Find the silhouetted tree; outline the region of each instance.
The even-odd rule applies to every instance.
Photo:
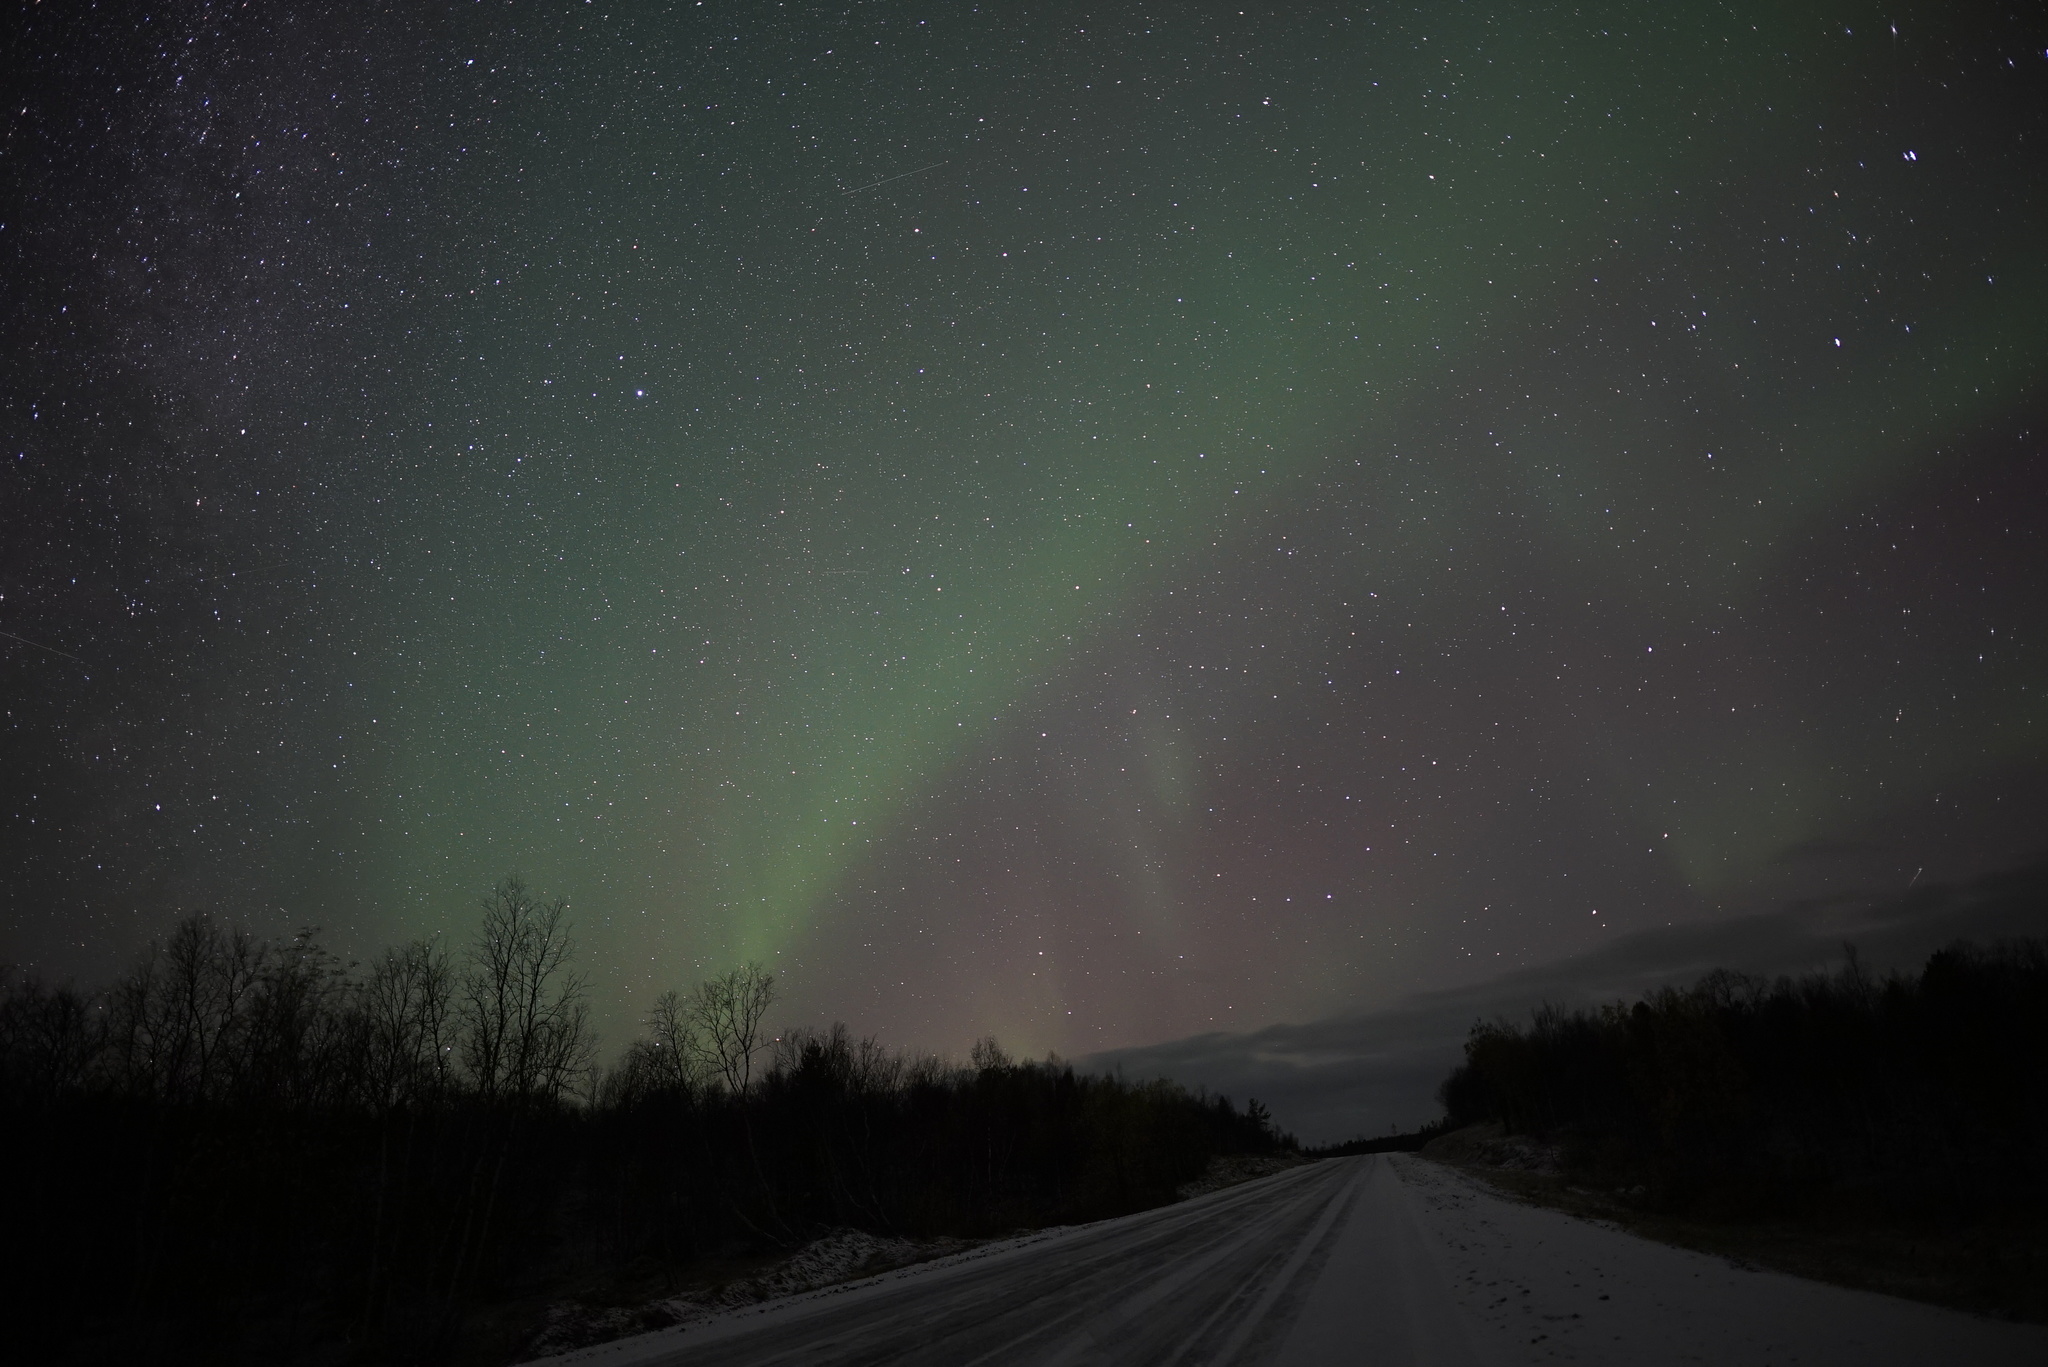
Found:
[[[385,951],[375,962],[359,996],[365,1034],[365,1102],[380,1113],[444,1096],[452,1082],[451,1056],[454,1052],[452,974],[447,955],[431,941],[419,940]]]
[[[10,974],[0,974],[0,1099],[24,1109],[41,1109],[67,1094],[82,1090],[105,1046],[105,1020],[89,999],[68,985],[50,989],[35,977],[17,980]]]
[[[685,1009],[689,1028],[679,1038],[689,1047],[701,1050],[708,1069],[735,1096],[745,1096],[752,1083],[754,1057],[764,1044],[764,1019],[775,998],[773,976],[752,962],[719,977],[698,983]]]
[[[558,1102],[581,1072],[589,1067],[596,1047],[588,1029],[587,981],[571,968],[566,898],[543,904],[531,897],[521,879],[504,879],[483,903],[484,917],[459,988],[458,1012],[464,1061],[471,1084],[482,1099]]]

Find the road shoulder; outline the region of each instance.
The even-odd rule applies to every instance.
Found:
[[[1649,1361],[1718,1363],[1815,1362],[1907,1367],[1934,1361],[1964,1364],[2036,1364],[2048,1360],[2048,1328],[1993,1320],[1879,1294],[1815,1282],[1711,1254],[1648,1240],[1615,1224],[1509,1199],[1469,1174],[1423,1156],[1392,1156],[1419,1226],[1439,1255],[1483,1361],[1499,1364],[1549,1362],[1628,1365]]]

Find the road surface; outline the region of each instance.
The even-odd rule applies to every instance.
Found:
[[[1609,1227],[1506,1201],[1453,1171],[1419,1158],[1381,1156],[1323,1162],[1154,1211],[998,1245],[850,1285],[545,1360],[582,1367],[853,1367],[1065,1367],[1069,1364],[1210,1366],[1506,1367],[1534,1363],[1625,1364],[1839,1364],[1843,1367],[2048,1363],[2048,1329],[2003,1323],[1732,1265],[1721,1259],[1644,1241]]]

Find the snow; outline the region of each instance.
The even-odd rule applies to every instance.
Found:
[[[1744,1367],[1904,1367],[1935,1362],[1966,1367],[2048,1363],[2048,1327],[2012,1324],[1730,1264],[1727,1260],[1649,1242],[1614,1227],[1508,1201],[1456,1171],[1415,1155],[1385,1155],[1309,1164],[1134,1216],[991,1243],[851,1282],[704,1314],[670,1328],[569,1353],[555,1364],[750,1366],[770,1362],[1005,1367],[1166,1362],[1314,1367],[1370,1361],[1376,1367],[1515,1367],[1562,1363],[1601,1367],[1699,1363]],[[815,1245],[774,1284],[799,1287],[903,1253],[889,1242],[845,1234]]]
[[[550,1306],[546,1326],[531,1346],[536,1355],[545,1357],[647,1331],[692,1324],[729,1311],[753,1307],[895,1269],[929,1261],[973,1247],[974,1241],[948,1238],[926,1241],[884,1237],[852,1229],[835,1231],[808,1244],[781,1263],[754,1276],[694,1290],[635,1306],[594,1307],[572,1300]]]
[[[1505,1200],[1457,1171],[1417,1157],[1395,1156],[1392,1165],[1437,1267],[1469,1330],[1474,1363],[1570,1363],[1598,1367],[1661,1363],[1766,1365],[1835,1364],[1850,1367],[2048,1363],[2048,1328],[2002,1322],[1887,1296],[1813,1282],[1638,1238],[1610,1225]]]

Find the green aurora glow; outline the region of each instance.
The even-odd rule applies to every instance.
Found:
[[[953,1046],[969,1027],[1063,1049],[1191,1030],[1235,1002],[1266,1018],[1332,1009],[1469,972],[1416,936],[1477,895],[1418,866],[1348,875],[1346,912],[1287,933],[1226,923],[1204,901],[1205,853],[1258,843],[1208,809],[1257,800],[1251,770],[1314,754],[1335,715],[1421,745],[1499,725],[1497,702],[1372,702],[1398,658],[1451,657],[1523,621],[1486,669],[1522,726],[1561,736],[1544,772],[1590,766],[1622,847],[1652,839],[1664,896],[1694,915],[1792,848],[2042,753],[2035,656],[2002,656],[1960,689],[1917,674],[1907,693],[1958,705],[1816,707],[1828,686],[1715,653],[1782,606],[1822,534],[1966,470],[1965,445],[2040,403],[2048,313],[2038,156],[1934,88],[1970,35],[1948,7],[1608,7],[1058,15],[871,9],[796,18],[623,6],[449,38],[452,73],[418,99],[462,137],[455,178],[411,230],[425,251],[350,268],[375,387],[325,449],[350,452],[326,546],[300,555],[327,584],[304,674],[347,776],[294,800],[301,845],[270,843],[260,897],[374,939],[460,922],[476,892],[508,868],[573,897],[617,1020],[658,987],[739,957],[778,963],[802,1004]],[[940,974],[1009,933],[899,877],[976,792],[1042,810],[1116,870],[1114,894],[1047,912],[1069,942],[1039,979],[1010,944],[961,974],[945,1002],[886,1005],[895,966]],[[1121,686],[1151,640],[1189,641],[1286,541],[1321,556],[1311,591],[1246,612],[1270,650],[1240,654],[1231,679]],[[1072,795],[1005,785],[1031,747],[1098,747],[1111,693],[1133,758]],[[1081,977],[1110,963],[1110,923],[1147,973],[1192,954],[1208,976],[1115,1011]],[[1525,960],[1582,944],[1585,929],[1537,909],[1487,942]],[[1364,621],[1380,648],[1348,665],[1357,703],[1306,701]],[[1572,664],[1674,704],[1655,719],[1610,687],[1560,701]],[[1256,765],[1224,744],[1274,706]],[[216,759],[205,784],[254,794],[246,763]],[[1287,882],[1276,846],[1228,858]],[[1532,617],[1508,596],[1538,583],[1555,610]],[[875,920],[885,891],[926,929]],[[1476,810],[1415,820],[1477,832]]]

